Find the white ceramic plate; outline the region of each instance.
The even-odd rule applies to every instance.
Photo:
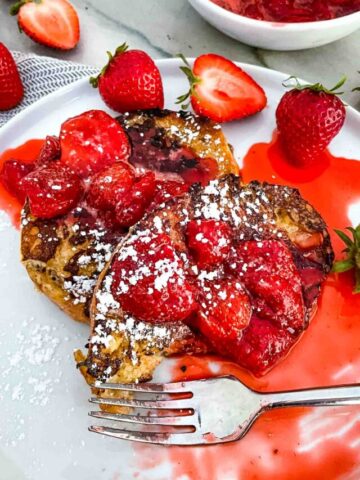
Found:
[[[285,51],[299,50],[318,47],[338,40],[352,33],[360,28],[360,12],[356,12],[345,16],[329,20],[322,21],[291,23],[285,23],[265,21],[250,18],[236,14],[221,7],[209,0],[189,0],[190,4],[196,9],[199,14],[213,26],[227,35],[249,45],[265,49]]]
[[[72,357],[73,348],[83,347],[87,340],[88,328],[69,319],[45,297],[35,291],[19,261],[19,232],[12,227],[4,212],[0,212],[0,403],[0,480],[28,478],[34,480],[62,479],[71,480],[120,480],[132,478],[140,469],[133,445],[88,433],[89,389],[76,370]],[[41,138],[48,134],[57,134],[61,123],[69,117],[92,108],[105,108],[97,92],[85,79],[48,96],[21,113],[0,130],[0,151],[18,145],[28,139]],[[226,125],[224,129],[239,161],[251,145],[257,142],[270,140],[275,125],[274,112],[283,91],[281,83],[288,75],[249,65],[242,66],[265,88],[270,105],[260,114],[244,121]],[[349,158],[360,158],[360,115],[348,107],[346,125],[332,144],[331,152]],[[166,106],[173,109],[176,97],[187,90],[187,81],[179,70],[178,60],[163,60],[158,62],[164,81]],[[168,465],[160,462],[148,470],[141,470],[137,478],[162,480],[172,478]],[[157,378],[166,375],[165,367],[157,372]]]

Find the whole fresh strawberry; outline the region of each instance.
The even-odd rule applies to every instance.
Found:
[[[188,78],[190,85],[190,89],[186,94],[179,97],[177,103],[182,104],[188,99],[190,99],[193,110],[199,115],[205,116],[217,122],[226,122],[243,118],[254,114],[264,109],[267,103],[267,99],[264,91],[260,85],[255,82],[255,80],[233,62],[222,56],[210,53],[200,56],[196,59],[192,68],[184,57],[180,55],[185,63],[185,66],[180,67]]]
[[[329,90],[319,83],[312,85],[301,85],[296,79],[296,86],[282,96],[276,111],[276,120],[280,138],[289,155],[289,161],[299,166],[306,166],[316,161],[332,140],[339,132],[344,123],[346,114],[343,102],[337,95],[337,89],[343,85],[345,78],[343,78],[333,89]]]
[[[142,109],[146,109],[163,108],[164,104],[163,84],[159,70],[149,55],[142,51],[138,50],[128,50],[128,46],[125,43],[117,48],[114,55],[108,52],[109,60],[107,64],[102,70],[98,77],[91,77],[90,82],[95,88],[98,87],[101,95],[105,103],[114,110],[121,113]]]
[[[70,50],[76,46],[80,37],[80,30],[79,19],[76,11],[72,4],[66,0],[21,0],[12,6],[10,10],[11,15],[18,15],[18,24],[21,31],[22,31],[36,42],[54,48],[65,50]]]
[[[0,43],[0,110],[8,110],[14,107],[20,103],[23,97],[24,93],[23,85],[15,62],[10,52],[3,43]]]

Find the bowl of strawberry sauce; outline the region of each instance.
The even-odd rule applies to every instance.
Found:
[[[298,50],[312,48],[327,44],[349,35],[360,28],[360,0],[188,0],[191,4],[203,18],[216,28],[229,36],[249,45],[265,49],[280,50]]]

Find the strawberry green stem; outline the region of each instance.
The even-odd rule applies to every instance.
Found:
[[[11,6],[9,10],[10,15],[12,15],[14,16],[18,14],[21,7],[27,3],[35,3],[39,4],[42,3],[42,0],[20,0]]]
[[[282,85],[287,88],[292,88],[297,90],[301,90],[308,89],[317,92],[323,92],[329,94],[336,95],[340,95],[345,92],[336,91],[343,86],[347,79],[346,75],[341,77],[341,78],[333,88],[329,89],[320,83],[310,84],[301,84],[297,77],[291,76],[285,80]]]
[[[352,89],[353,93],[355,91],[360,91],[360,87],[356,87]],[[360,71],[357,72],[360,73]]]
[[[185,74],[189,82],[190,87],[188,91],[182,95],[177,98],[176,104],[181,104],[181,108],[185,110],[189,107],[189,102],[183,103],[190,99],[192,95],[196,95],[195,87],[201,82],[201,78],[195,76],[192,70],[190,65],[186,59],[183,54],[177,54],[176,56],[180,58],[184,62],[185,66],[180,66],[180,70]]]
[[[342,273],[347,271],[354,270],[355,280],[355,287],[352,293],[360,293],[360,224],[355,228],[351,227],[347,227],[347,230],[351,232],[352,238],[344,232],[339,230],[335,230],[336,233],[341,239],[344,243],[346,248],[342,251],[347,254],[345,259],[341,260],[335,262],[333,266],[333,271],[337,273]]]
[[[100,77],[104,75],[109,66],[111,62],[116,56],[120,55],[128,50],[128,46],[125,41],[123,44],[116,48],[115,53],[113,54],[109,51],[107,51],[108,59],[108,60],[107,64],[103,67],[98,75],[94,77],[90,77],[89,81],[91,85],[95,88],[97,88]]]

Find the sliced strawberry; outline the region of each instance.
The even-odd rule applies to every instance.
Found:
[[[295,331],[301,330],[304,326],[305,314],[301,279],[290,252],[285,243],[275,240],[266,240],[261,242],[255,241],[248,241],[240,242],[236,248],[236,252],[229,260],[230,268],[252,295],[252,301],[258,316],[272,321],[285,328],[289,328]]]
[[[200,300],[200,310],[197,317],[196,326],[200,331],[208,340],[218,354],[227,356],[229,350],[241,337],[243,331],[248,325],[250,320],[252,309],[250,299],[241,286],[236,280],[222,280],[202,285]]]
[[[207,156],[206,158],[196,158],[196,164],[194,167],[185,169],[181,172],[181,176],[188,185],[191,185],[195,183],[199,183],[204,186],[208,184],[210,180],[214,179],[218,176],[219,172],[218,164],[216,160]]]
[[[171,199],[176,197],[181,196],[188,191],[189,187],[187,184],[179,181],[169,180],[162,180],[156,179],[156,185],[155,196],[153,200],[153,206],[158,205]]]
[[[116,208],[116,219],[119,225],[123,227],[129,227],[133,225],[142,218],[146,210],[154,198],[156,185],[154,172],[147,172],[135,181],[131,189],[119,198]]]
[[[54,164],[37,169],[22,179],[19,185],[29,199],[30,211],[34,216],[42,218],[52,218],[56,216],[64,214],[71,210],[77,203],[82,194],[83,190],[80,178],[68,168],[60,164]]]
[[[239,341],[230,346],[229,353],[232,359],[257,376],[263,375],[282,358],[284,357],[297,340],[297,337],[292,334],[267,320],[257,318],[253,316],[248,327],[243,332]]]
[[[206,267],[224,262],[229,252],[232,238],[232,232],[230,226],[225,222],[213,220],[193,220],[188,223],[186,230],[187,243],[191,253],[194,257],[197,264],[201,267]]]
[[[14,196],[22,203],[25,201],[26,195],[20,183],[21,179],[33,171],[34,165],[32,164],[24,163],[18,160],[13,159],[5,161],[0,172],[0,180],[8,192]]]
[[[308,266],[304,268],[299,270],[300,275],[303,287],[304,300],[307,307],[314,305],[315,300],[320,292],[321,285],[324,280],[325,275],[323,271],[319,267],[314,264],[314,266]]]
[[[21,30],[36,42],[50,47],[65,50],[73,49],[78,43],[80,36],[80,28],[78,16],[74,7],[66,0],[38,0],[32,1],[25,0],[17,2],[10,10],[12,15],[18,14],[18,23]]]
[[[200,115],[206,116],[217,122],[226,122],[242,118],[256,113],[262,110],[267,105],[267,99],[264,91],[260,85],[251,77],[238,66],[226,58],[215,54],[210,53],[198,57],[195,61],[192,69],[186,61],[186,67],[182,67],[183,72],[188,76],[190,83],[190,93],[178,98],[180,104],[190,96],[192,106],[195,112]]]
[[[161,234],[152,237],[148,235],[140,237],[129,245],[125,245],[113,264],[113,282],[111,288],[115,299],[120,302],[121,307],[125,312],[135,316],[139,319],[147,322],[158,323],[183,321],[198,307],[195,298],[196,290],[185,278],[183,263],[173,247],[169,235]]]
[[[61,161],[82,176],[87,176],[92,175],[119,161],[127,161],[130,155],[131,147],[127,136],[120,124],[104,111],[98,110],[91,110],[69,119],[62,124],[60,136],[61,146]]]
[[[132,168],[128,163],[122,162],[117,162],[104,170],[93,177],[88,193],[87,200],[91,206],[104,210],[111,208],[115,208],[117,204],[131,189],[135,180],[135,175]]]
[[[61,154],[60,141],[58,137],[54,136],[47,136],[36,161],[36,166],[42,166],[46,165],[52,161],[60,159]]]

